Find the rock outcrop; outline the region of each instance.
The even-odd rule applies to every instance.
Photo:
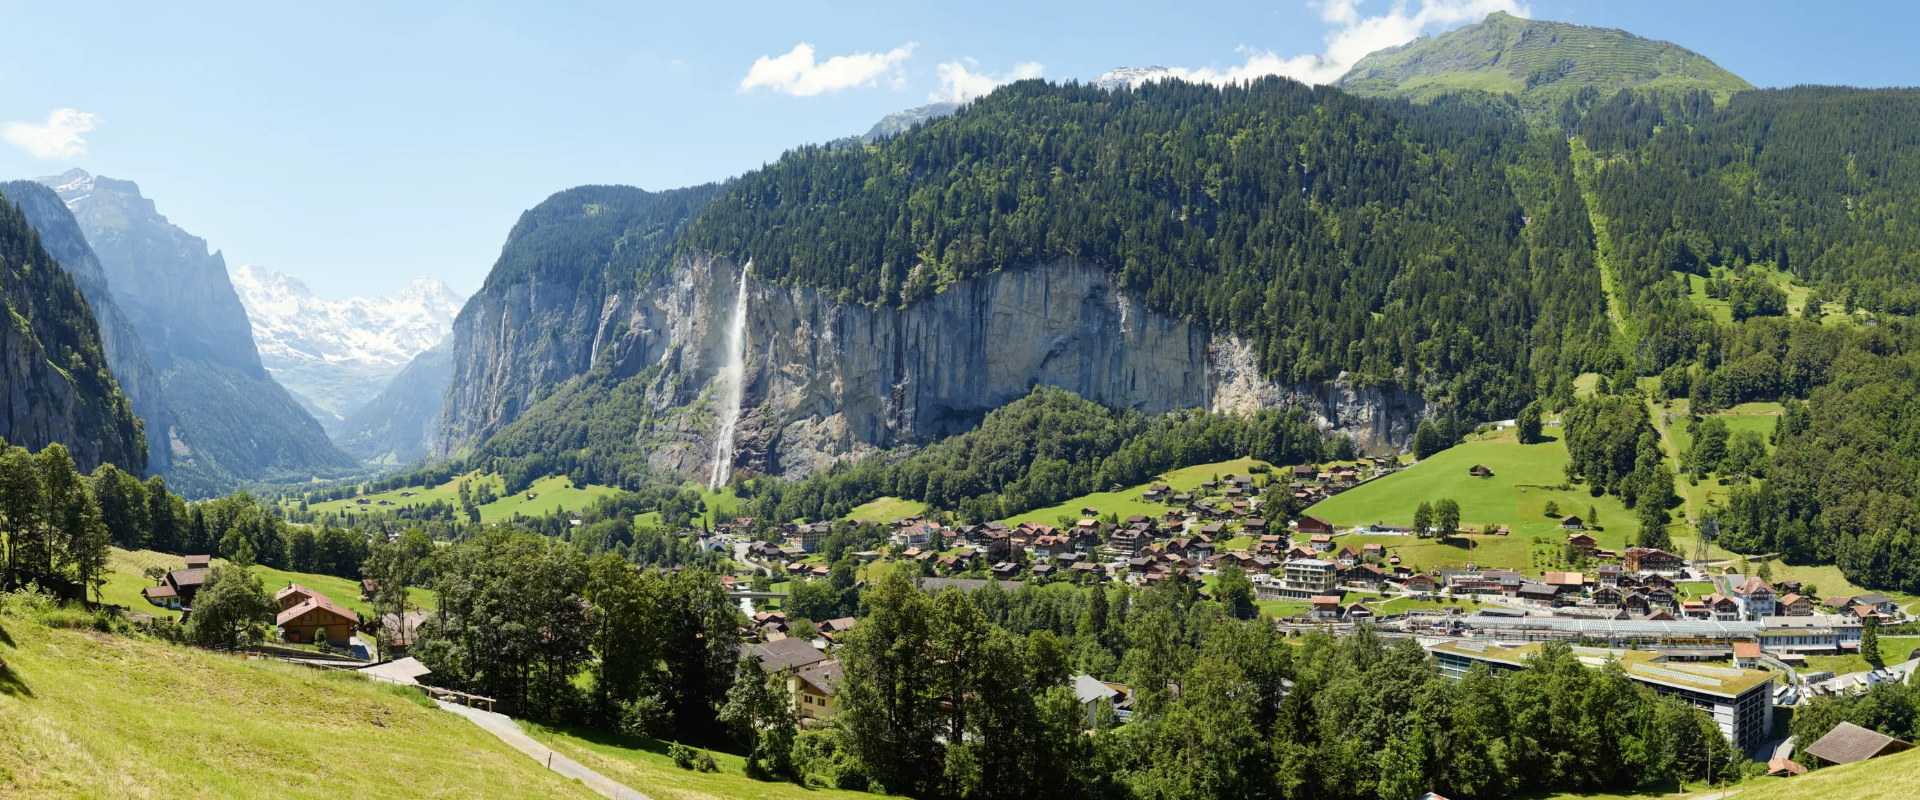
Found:
[[[417,460],[430,453],[438,431],[440,414],[451,379],[451,344],[450,340],[417,355],[372,399],[340,423],[334,437],[341,448],[362,461],[381,466],[400,466]]]

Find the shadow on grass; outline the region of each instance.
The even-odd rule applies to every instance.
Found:
[[[33,692],[13,671],[4,658],[0,658],[0,694],[23,697],[34,697]],[[11,648],[16,646],[10,635],[6,630],[4,626],[0,626],[0,643]]]

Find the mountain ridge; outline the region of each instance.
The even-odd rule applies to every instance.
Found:
[[[1448,94],[1515,95],[1538,114],[1557,112],[1559,104],[1588,89],[1603,97],[1625,88],[1677,94],[1695,90],[1708,92],[1721,104],[1733,93],[1756,88],[1701,54],[1671,42],[1647,39],[1622,30],[1530,19],[1494,11],[1484,21],[1367,54],[1335,83],[1340,89],[1364,96],[1405,98],[1423,102]]]
[[[253,481],[297,480],[347,474],[359,468],[357,460],[334,447],[317,421],[274,380],[262,364],[247,315],[229,277],[223,254],[208,247],[206,241],[169,222],[135,183],[76,170],[35,180],[51,188],[69,208],[100,264],[117,303],[139,335],[158,374],[182,435],[170,438],[169,484],[184,494],[210,495]]]
[[[331,433],[375,396],[416,357],[442,342],[465,300],[435,278],[418,278],[394,294],[332,301],[318,299],[297,277],[248,264],[233,272],[232,278],[248,316],[263,364]]]

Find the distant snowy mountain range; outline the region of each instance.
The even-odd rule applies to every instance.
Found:
[[[237,269],[231,278],[248,316],[263,365],[329,430],[374,397],[407,363],[445,338],[466,299],[437,280],[421,277],[394,295],[329,301],[315,297],[300,280],[276,271],[251,265]]]

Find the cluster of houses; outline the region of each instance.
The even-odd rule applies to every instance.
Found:
[[[273,595],[277,609],[274,621],[286,643],[323,643],[342,648],[350,646],[353,633],[360,629],[361,621],[357,613],[339,604],[326,594],[297,583],[290,583]],[[211,557],[204,555],[184,556],[184,568],[168,571],[157,585],[143,588],[143,596],[152,605],[184,611],[182,622],[189,615],[198,592],[205,583],[211,568]],[[428,615],[424,612],[407,612],[402,615],[389,615],[382,621],[390,652],[404,653]],[[362,599],[369,597],[373,589],[371,581],[361,581]]]

